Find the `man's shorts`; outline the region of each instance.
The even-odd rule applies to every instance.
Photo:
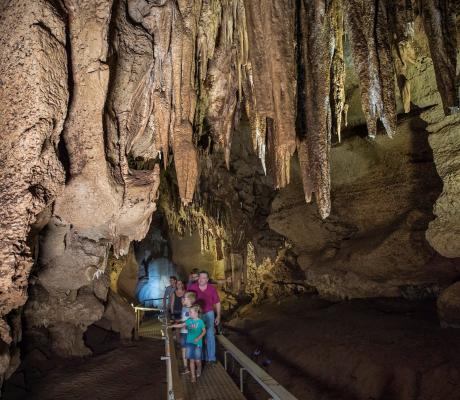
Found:
[[[186,343],[187,333],[180,333],[180,340],[181,348],[186,348]]]
[[[201,360],[202,358],[202,347],[192,343],[187,343],[186,346],[186,358],[190,360]]]

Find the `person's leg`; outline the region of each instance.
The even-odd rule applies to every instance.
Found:
[[[183,363],[185,371],[183,372],[187,372],[188,370],[187,360],[186,353],[186,333],[180,333],[181,346],[182,356]]]
[[[192,344],[187,343],[186,345],[186,349],[187,361],[188,359],[190,365],[191,379],[192,382],[196,382],[195,372],[195,368],[194,357],[195,356],[194,351],[194,345]]]
[[[210,362],[216,361],[215,348],[215,342],[214,319],[214,312],[210,310],[210,312],[203,314],[203,320],[206,326],[206,361],[212,361]]]
[[[195,356],[196,372],[196,376],[197,378],[201,376],[201,367],[202,351],[202,347],[196,346],[195,349]]]
[[[194,359],[190,359],[190,363],[191,377],[191,382],[196,382],[196,378],[195,365],[195,361]]]

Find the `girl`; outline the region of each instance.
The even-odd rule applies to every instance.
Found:
[[[206,333],[205,323],[199,318],[200,308],[197,304],[190,308],[189,317],[184,323],[171,325],[170,328],[180,328],[184,327],[187,329],[186,346],[186,354],[187,358],[190,362],[191,378],[192,383],[196,382],[196,378],[201,376],[201,365],[203,342],[203,338]]]

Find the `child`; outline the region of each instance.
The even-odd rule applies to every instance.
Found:
[[[202,338],[206,335],[206,330],[204,322],[199,318],[200,308],[197,304],[190,308],[189,317],[184,323],[171,325],[170,327],[186,327],[187,331],[186,344],[186,355],[188,360],[190,360],[191,380],[192,383],[196,382],[196,378],[201,376],[201,363],[203,342]]]
[[[196,292],[186,292],[182,298],[182,302],[181,321],[183,323],[190,317],[189,313],[192,306],[196,300]],[[180,330],[180,339],[182,355],[183,362],[184,368],[184,373],[189,373],[188,365],[186,355],[186,348],[187,328],[183,326]]]

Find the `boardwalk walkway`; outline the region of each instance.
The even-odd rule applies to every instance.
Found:
[[[223,335],[217,336],[217,341],[224,352],[225,369],[219,362],[214,365],[204,365],[202,373],[196,382],[192,383],[190,373],[180,375],[179,370],[182,363],[180,359],[181,350],[178,344],[173,338],[174,334],[167,326],[167,318],[160,315],[161,321],[154,318],[144,318],[136,309],[137,336],[153,338],[164,338],[166,356],[162,358],[166,361],[168,393],[168,400],[246,400],[243,394],[227,372],[228,358],[229,356],[239,365],[241,390],[243,390],[243,380],[244,372],[248,373],[266,392],[272,399],[283,400],[298,400],[266,372]]]
[[[231,378],[220,363],[218,363],[212,367],[205,367],[200,378],[198,378],[197,383],[190,383],[190,374],[182,375],[182,379],[184,386],[187,400],[245,400],[245,398]]]
[[[201,377],[198,378],[196,383],[190,383],[190,374],[182,374],[180,379],[183,387],[183,391],[186,400],[246,400],[244,396],[220,363],[213,366],[204,366]],[[139,336],[154,339],[161,339],[162,335],[162,326],[160,321],[155,318],[146,318],[140,323],[139,330]],[[170,352],[179,358],[181,353],[179,346],[176,345],[175,351]],[[172,363],[174,368],[178,368],[177,366],[182,364],[181,360],[177,359]]]

